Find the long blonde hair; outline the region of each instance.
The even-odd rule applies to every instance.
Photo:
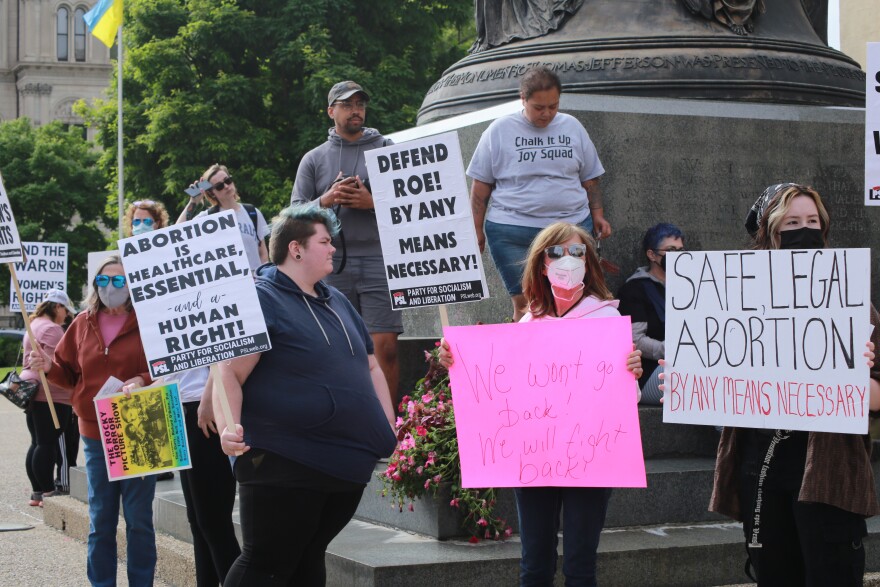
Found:
[[[523,294],[526,299],[527,307],[534,317],[541,317],[551,312],[554,306],[553,295],[549,281],[544,273],[545,259],[544,250],[551,246],[562,244],[575,236],[579,237],[586,246],[584,288],[584,294],[593,296],[602,300],[609,300],[613,297],[605,282],[599,259],[595,249],[595,242],[592,236],[580,226],[565,222],[557,222],[546,227],[535,237],[530,246],[526,257],[522,283]]]
[[[794,199],[800,196],[805,196],[811,198],[817,207],[823,239],[827,245],[829,232],[830,216],[818,192],[811,187],[793,184],[785,187],[772,197],[762,216],[755,240],[754,248],[762,250],[771,249],[779,249],[780,243],[779,229]]]

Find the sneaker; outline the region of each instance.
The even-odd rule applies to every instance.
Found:
[[[33,492],[29,501],[29,506],[34,507],[42,507],[42,502],[43,494],[40,492]]]

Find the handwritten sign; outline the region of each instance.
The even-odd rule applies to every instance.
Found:
[[[701,424],[865,434],[868,426],[869,372],[864,354],[869,337],[870,249],[823,249],[669,253],[667,258],[664,422]]]
[[[191,464],[183,411],[177,382],[134,390],[129,398],[121,393],[123,382],[111,376],[94,399],[108,474],[110,481],[190,468]]]
[[[22,242],[27,260],[15,264],[16,273],[19,279],[22,296],[26,311],[33,312],[38,304],[42,302],[45,292],[51,289],[56,289],[67,292],[68,243],[56,243]],[[15,292],[14,285],[10,285],[10,310],[20,311],[19,303]]]
[[[140,331],[152,377],[157,377],[271,349],[265,323],[234,212],[228,211],[121,240],[119,245],[133,304],[139,316]]]
[[[450,374],[464,487],[568,486],[573,487],[646,487],[646,481],[637,408],[637,383],[625,365],[632,346],[629,317],[608,317],[579,320],[561,320],[482,326],[448,327],[443,330],[455,358]]]
[[[5,263],[19,262],[24,260],[21,245],[22,245],[12,211],[12,208],[4,186],[2,176],[0,176],[0,262]]]
[[[480,300],[489,296],[473,222],[457,132],[450,132],[398,145],[367,151],[365,156],[370,178],[392,306],[396,309]]]
[[[865,206],[880,206],[880,42],[867,43],[865,110],[866,119],[865,132],[865,186],[866,190],[865,201]]]

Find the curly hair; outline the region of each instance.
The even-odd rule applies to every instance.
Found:
[[[613,297],[606,284],[595,247],[595,240],[586,230],[577,225],[565,222],[556,222],[543,229],[532,242],[527,253],[522,283],[523,294],[526,299],[528,309],[534,317],[539,318],[549,313],[554,306],[552,290],[544,272],[545,260],[545,249],[551,246],[559,245],[576,236],[587,246],[585,258],[586,270],[584,281],[584,294],[593,296],[602,300],[609,300]]]
[[[754,248],[759,250],[778,249],[780,245],[779,228],[794,199],[800,196],[805,196],[811,198],[817,207],[823,239],[827,245],[830,227],[830,216],[819,193],[811,187],[797,184],[784,184],[783,188],[774,195],[767,204],[759,224],[758,231],[755,236]]]
[[[135,212],[139,209],[146,210],[152,218],[155,224],[154,229],[159,229],[169,226],[170,222],[169,215],[165,207],[161,202],[150,200],[139,200],[130,204],[125,212],[123,226],[124,226],[125,236],[132,236],[132,223]]]

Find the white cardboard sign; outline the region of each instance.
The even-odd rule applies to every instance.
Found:
[[[867,43],[866,88],[865,165],[865,206],[880,206],[880,42]]]
[[[27,260],[15,264],[16,274],[18,278],[26,311],[33,312],[38,304],[42,302],[45,292],[53,288],[67,292],[68,252],[68,243],[61,243],[22,242]],[[10,277],[10,310],[18,312],[20,308]]]
[[[3,184],[2,176],[0,176],[0,263],[10,263],[19,262],[24,260],[22,249],[22,245],[14,218],[11,205]]]
[[[153,378],[271,349],[271,345],[237,222],[231,210],[118,241],[132,301],[138,314],[140,331],[151,374]]]
[[[868,426],[869,372],[864,354],[870,334],[870,249],[821,249],[667,253],[664,422],[865,434]]]
[[[489,295],[475,232],[457,132],[450,132],[366,152],[365,157],[370,179],[386,272],[393,308],[399,309],[479,300]]]

